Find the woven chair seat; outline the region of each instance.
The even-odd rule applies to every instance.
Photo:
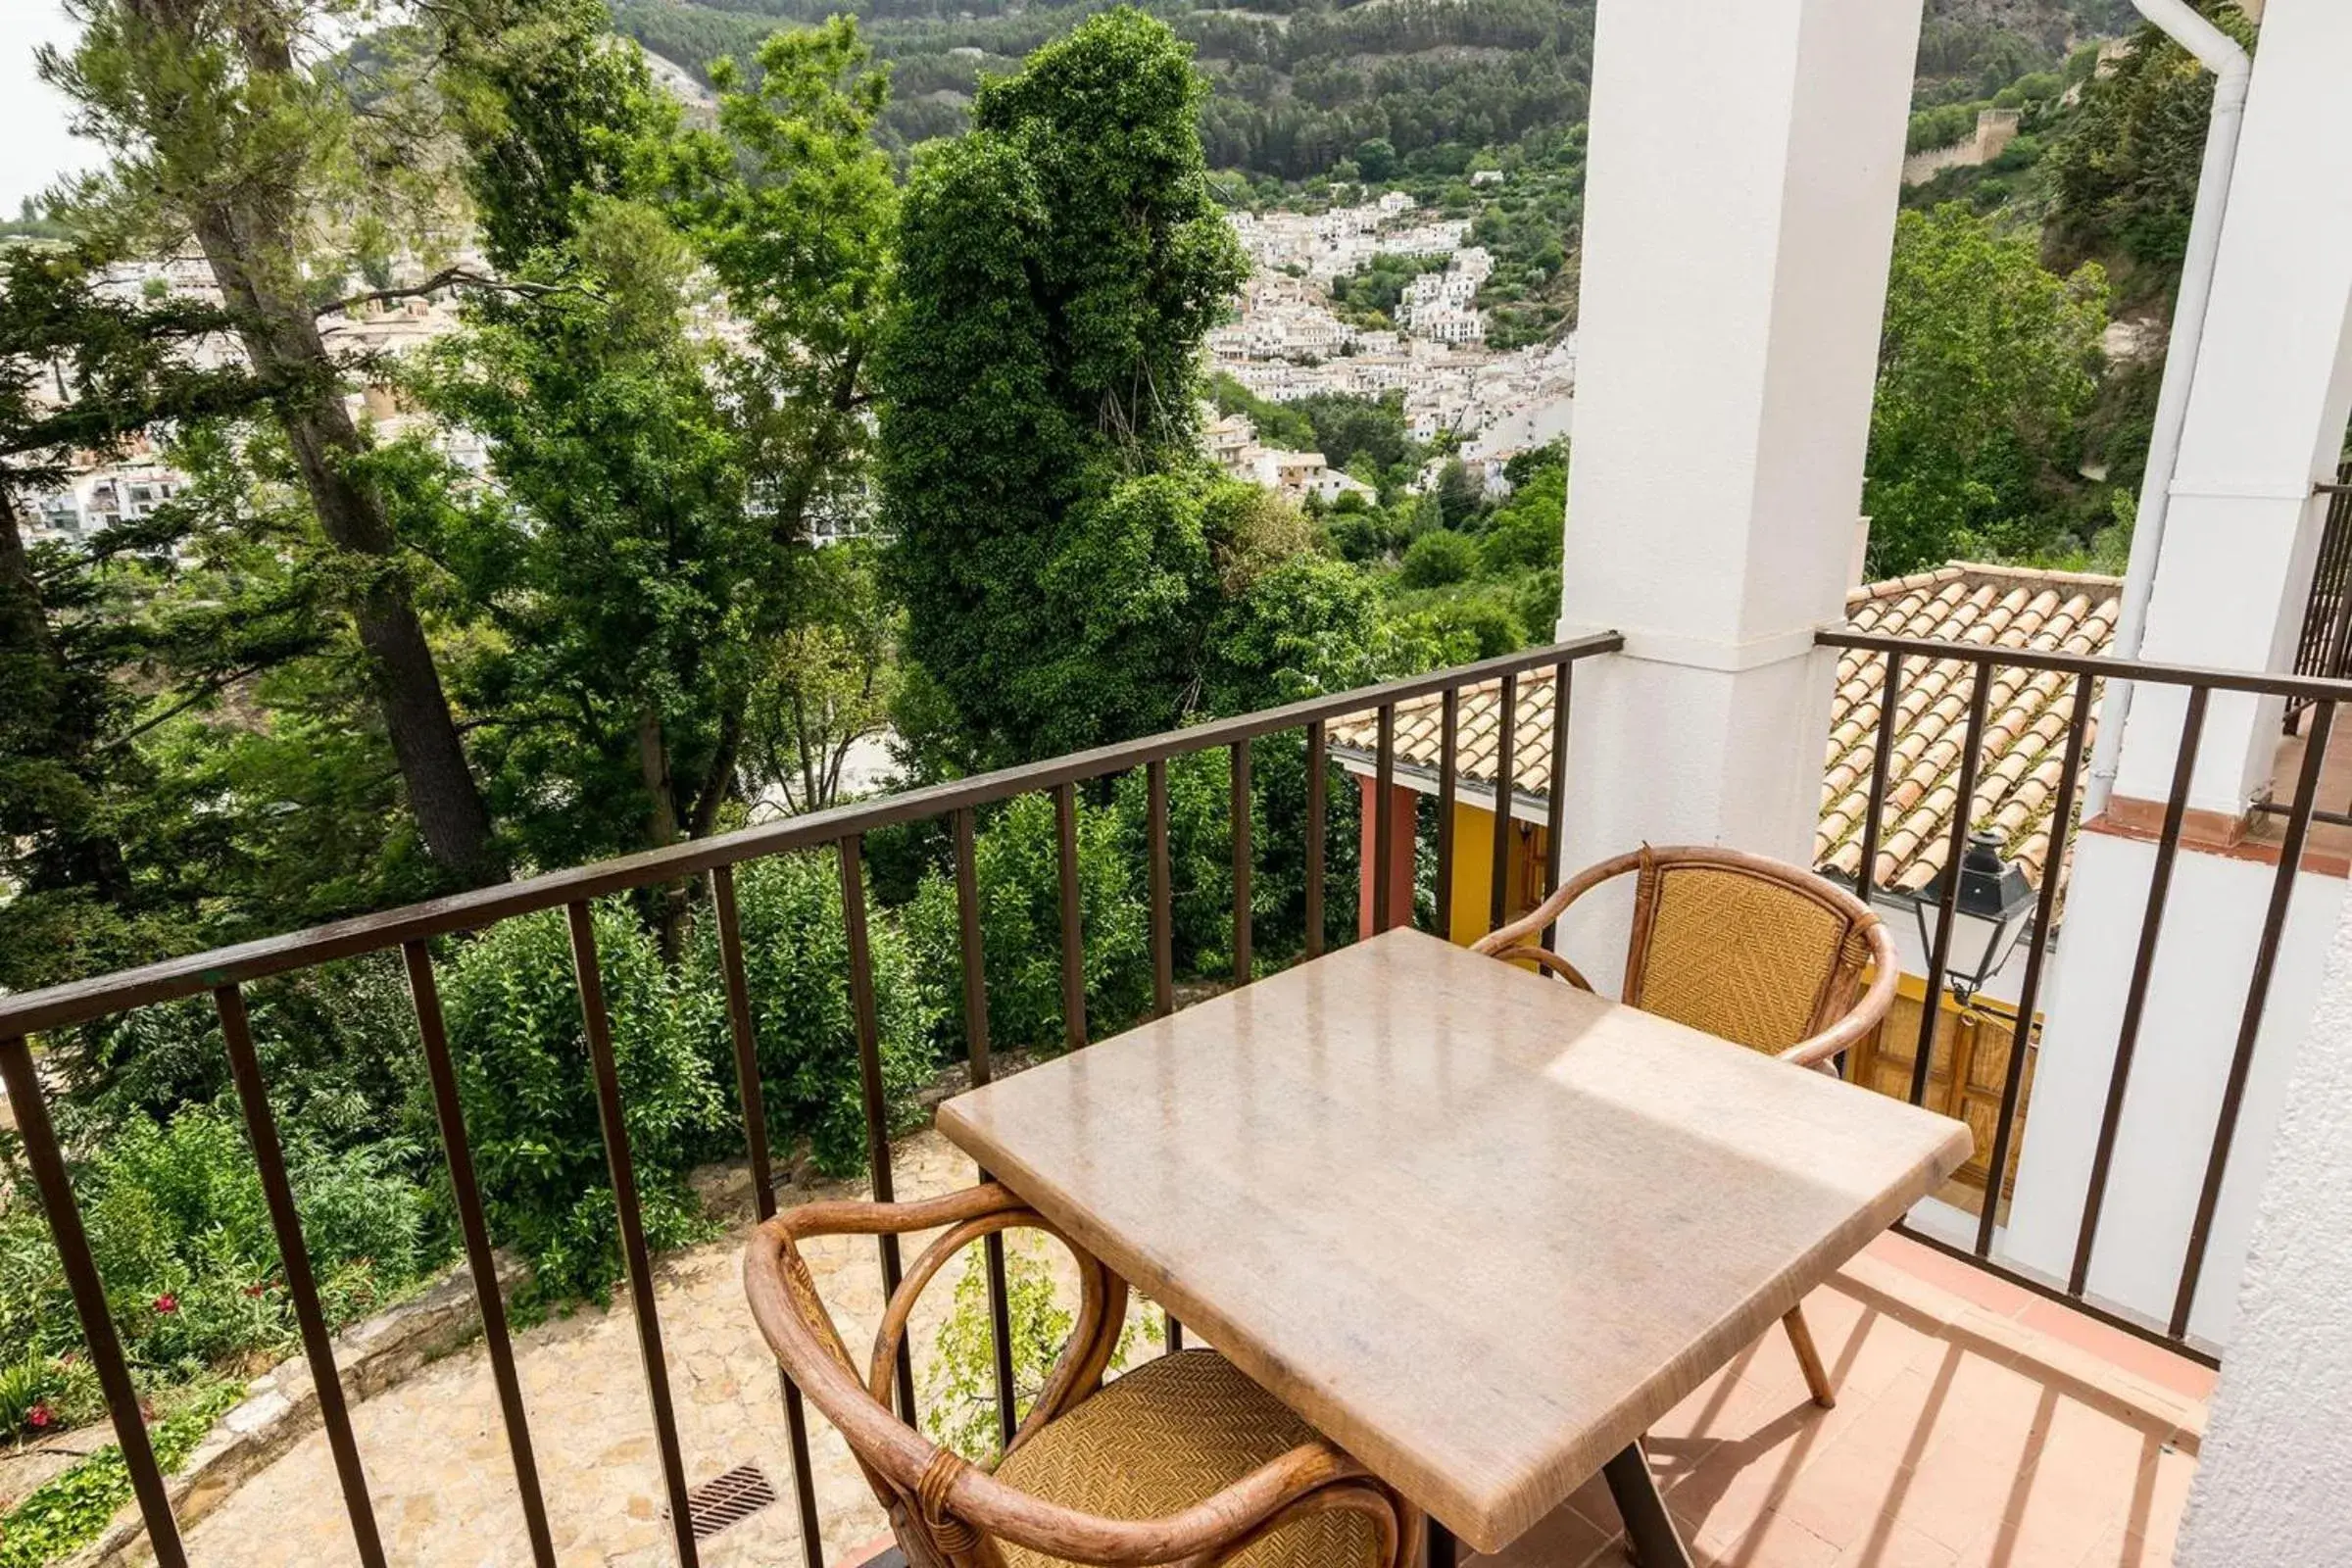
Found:
[[[1317,1436],[1313,1429],[1212,1350],[1192,1349],[1157,1358],[1104,1386],[1102,1392],[1036,1433],[1002,1463],[997,1477],[1036,1496],[1090,1513],[1128,1521],[1162,1517],[1203,1500],[1260,1466]],[[1362,1516],[1335,1512],[1296,1520],[1231,1559],[1234,1568],[1377,1568],[1382,1561],[1376,1529]],[[1000,1541],[1006,1568],[1076,1568],[1063,1560]]]

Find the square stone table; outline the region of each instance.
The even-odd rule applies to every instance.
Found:
[[[1646,1561],[1682,1557],[1638,1446],[1644,1430],[1959,1166],[1973,1147],[1964,1125],[1414,932],[1396,929],[947,1102],[938,1125],[981,1165],[1480,1552],[1497,1552],[1597,1472],[1605,1470]]]

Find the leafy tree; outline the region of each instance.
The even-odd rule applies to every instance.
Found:
[[[180,298],[124,302],[101,292],[86,253],[13,248],[0,265],[0,877],[14,894],[0,907],[0,985],[35,985],[162,956],[195,919],[220,920],[239,890],[215,850],[229,836],[255,831],[254,793],[210,802],[201,822],[171,807],[172,792],[149,748],[220,691],[322,647],[321,586],[278,541],[246,541],[240,512],[223,521],[198,497],[84,539],[30,544],[24,523],[28,497],[67,480],[79,453],[114,457],[180,428],[186,462],[205,473],[198,430],[263,407],[267,388],[240,368],[201,368],[186,351],[226,324],[220,312]]]
[[[1404,554],[1399,580],[1407,588],[1433,588],[1465,581],[1477,571],[1480,560],[1479,544],[1467,535],[1438,528],[1416,538]]]
[[[808,545],[808,518],[850,484],[861,443],[860,368],[882,279],[892,200],[887,166],[867,134],[884,90],[848,21],[768,40],[755,87],[722,65],[719,128],[688,132],[631,46],[604,39],[600,9],[564,0],[493,0],[496,16],[535,18],[542,46],[525,52],[508,31],[475,41],[472,180],[491,233],[529,247],[510,264],[534,286],[527,301],[476,305],[473,330],[439,355],[433,401],[487,439],[501,493],[450,521],[443,553],[497,634],[467,670],[502,806],[544,860],[706,835],[736,792],[756,687],[776,687],[779,659],[880,649],[806,614],[826,579]],[[708,273],[750,339],[735,350],[690,328]],[[684,889],[664,902],[673,954]]]
[[[454,877],[477,880],[498,875],[501,858],[415,601],[412,562],[364,462],[368,442],[344,406],[345,372],[327,353],[317,322],[322,307],[306,270],[306,245],[316,230],[350,229],[347,215],[412,189],[408,172],[430,165],[416,156],[399,67],[353,55],[312,62],[297,57],[297,40],[338,34],[367,13],[362,0],[74,0],[84,32],[74,51],[42,50],[40,73],[78,105],[78,127],[110,150],[110,167],[72,184],[63,215],[122,245],[169,254],[191,241],[204,256],[255,372],[273,385],[275,416],[325,539],[413,815],[433,858]]]
[[[901,232],[900,300],[879,344],[882,520],[898,538],[891,573],[909,610],[906,651],[954,717],[962,760],[1040,755],[1167,726],[1185,710],[1200,630],[1215,606],[1212,533],[1230,489],[1205,475],[1194,447],[1200,341],[1244,274],[1243,259],[1209,189],[1194,119],[1203,88],[1183,48],[1162,24],[1124,7],[1095,18],[1035,55],[1021,74],[981,87],[969,136],[926,149],[911,172]]]
[[[774,788],[794,813],[821,809],[840,799],[847,757],[853,745],[885,729],[898,684],[896,645],[901,632],[897,611],[881,595],[868,546],[856,540],[817,553],[811,564],[812,594],[822,600],[805,622],[785,632],[766,648],[748,709],[744,772],[753,785]]]
[[[1353,160],[1364,179],[1374,182],[1386,182],[1396,170],[1397,158],[1396,146],[1384,137],[1375,137],[1359,143],[1354,151]]]
[[[2064,526],[2046,501],[2046,480],[2063,461],[2077,420],[2094,394],[2108,299],[2104,272],[2090,263],[2064,279],[2041,268],[2031,237],[2005,235],[1956,203],[1928,214],[1905,212],[1898,220],[1872,424],[1864,507],[1873,519],[1869,569],[1884,576],[1940,563],[1958,552],[2023,555],[2048,543]]]

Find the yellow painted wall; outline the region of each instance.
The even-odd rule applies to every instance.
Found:
[[[1491,890],[1494,825],[1494,813],[1483,808],[1457,801],[1455,807],[1453,852],[1453,890],[1450,931],[1453,942],[1467,946],[1490,931]],[[1539,899],[1545,835],[1543,828],[1523,823],[1525,850],[1507,858],[1506,907],[1513,918],[1531,908]]]

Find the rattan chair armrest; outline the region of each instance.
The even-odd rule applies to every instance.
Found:
[[[1579,899],[1602,883],[1639,866],[1642,852],[1633,852],[1596,863],[1566,882],[1527,915],[1478,940],[1472,950],[1492,956],[1522,946],[1556,921],[1563,912]]]
[[[802,1238],[845,1234],[901,1234],[943,1227],[969,1240],[1014,1223],[1060,1234],[1006,1189],[990,1184],[915,1203],[826,1202],[784,1210],[755,1230],[745,1255],[745,1281],[753,1316],[782,1369],[842,1435],[862,1466],[878,1481],[987,1534],[1048,1555],[1116,1568],[1213,1568],[1234,1545],[1328,1489],[1345,1494],[1316,1507],[1368,1507],[1366,1495],[1388,1494],[1351,1457],[1323,1440],[1302,1444],[1191,1507],[1154,1520],[1115,1520],[1055,1504],[1002,1482],[901,1421],[887,1403],[888,1378],[876,1375],[883,1398],[854,1369],[797,1249]],[[925,1252],[891,1307],[903,1333],[905,1309],[944,1260],[944,1240]],[[1413,1529],[1409,1507],[1391,1500],[1391,1534]],[[886,1326],[876,1359],[887,1362],[896,1343]],[[1091,1349],[1072,1375],[1102,1370]],[[1073,1246],[1083,1264],[1102,1265]]]
[[[1522,945],[1489,955],[1501,961],[1508,962],[1528,961],[1561,977],[1585,992],[1593,992],[1593,986],[1573,964],[1555,953],[1536,945]]]

